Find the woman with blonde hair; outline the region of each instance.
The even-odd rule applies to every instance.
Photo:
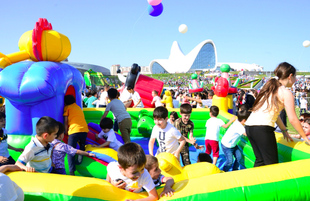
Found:
[[[284,138],[288,141],[293,141],[279,116],[282,109],[286,110],[289,121],[297,131],[308,144],[310,143],[304,132],[295,112],[294,97],[291,91],[285,88],[292,86],[296,80],[296,70],[291,64],[284,62],[278,65],[274,72],[276,76],[268,81],[261,90],[257,97],[253,106],[251,114],[246,122],[246,133],[252,146],[256,158],[254,167],[277,163],[278,163],[278,157],[277,144],[274,132],[275,128],[275,122],[280,128]]]

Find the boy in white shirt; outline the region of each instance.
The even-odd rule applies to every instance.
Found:
[[[180,155],[180,153],[186,142],[184,138],[178,130],[173,126],[167,122],[168,120],[168,111],[165,107],[161,106],[154,109],[153,116],[155,124],[153,128],[151,136],[149,142],[148,146],[149,150],[149,154],[153,156],[155,154],[153,153],[155,140],[156,138],[159,145],[157,152],[157,154],[158,154],[162,152],[167,152],[175,155],[175,156],[179,161]]]
[[[22,154],[20,155],[16,164],[19,167],[23,170],[29,172],[39,172],[48,173],[52,171],[52,165],[51,154],[52,148],[49,143],[53,141],[57,134],[59,127],[58,123],[55,119],[45,116],[40,118],[36,125],[36,135],[25,148]]]
[[[98,135],[96,133],[96,140],[100,139],[98,138],[103,138],[107,141],[106,142],[98,146],[99,145],[92,145],[95,147],[99,147],[99,148],[108,146],[116,151],[117,151],[120,146],[122,146],[122,144],[121,142],[117,140],[116,135],[113,129],[113,121],[109,118],[102,118],[100,122],[100,126],[102,130]]]
[[[161,104],[161,99],[158,94],[158,91],[155,90],[153,91],[152,92],[153,99],[151,103],[152,105],[155,104],[155,108],[161,106],[163,106],[162,102]]]
[[[223,169],[223,171],[227,172],[233,165],[233,170],[237,170],[239,169],[239,165],[244,165],[243,162],[243,156],[242,152],[237,145],[242,135],[246,136],[246,132],[244,126],[245,123],[250,114],[250,112],[246,110],[242,110],[238,112],[238,120],[235,121],[228,129],[222,139],[221,144],[226,160]],[[235,157],[235,162],[233,158],[233,157]]]
[[[217,118],[217,117],[219,113],[219,108],[216,106],[211,106],[210,109],[210,116],[211,118],[207,120],[206,125],[206,130],[205,143],[206,149],[205,153],[209,154],[210,156],[212,149],[213,155],[213,164],[216,165],[218,157],[219,157],[219,145],[218,143],[219,139],[220,127],[226,128],[235,120],[234,116],[228,123],[224,124],[223,120]]]
[[[144,108],[144,106],[142,102],[141,98],[138,92],[136,91],[134,91],[134,89],[130,87],[127,88],[128,91],[131,95],[131,99],[133,102],[134,103],[133,108]]]
[[[113,186],[133,192],[137,193],[141,191],[143,187],[148,193],[148,198],[138,199],[141,201],[152,201],[158,199],[158,195],[155,186],[151,177],[149,173],[145,168],[146,160],[146,156],[141,146],[135,143],[130,142],[123,145],[119,148],[117,154],[118,158],[118,162],[110,162],[107,167],[107,176],[106,180],[112,184]]]

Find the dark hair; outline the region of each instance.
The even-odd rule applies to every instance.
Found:
[[[240,122],[245,119],[246,120],[247,120],[251,113],[250,111],[246,110],[241,110],[240,112],[239,110],[237,117],[238,117],[238,121]]]
[[[39,137],[40,136],[44,133],[52,134],[53,132],[58,131],[59,127],[58,122],[54,119],[48,116],[44,116],[40,118],[36,125],[36,133]]]
[[[159,93],[159,92],[155,90],[151,91],[158,95]]]
[[[212,89],[210,92],[209,90],[208,96],[212,96],[213,98],[214,94],[214,91]]]
[[[310,117],[310,114],[306,112],[301,114],[300,113],[300,118],[302,115],[302,117],[306,118]]]
[[[262,107],[265,102],[267,102],[267,111],[271,110],[274,105],[278,111],[279,109],[279,99],[277,95],[278,89],[281,85],[282,84],[278,81],[288,78],[292,73],[292,75],[296,75],[296,69],[290,64],[286,62],[284,62],[279,64],[277,68],[275,69],[274,73],[278,78],[279,79],[274,78],[270,79],[263,87],[257,97],[253,105],[252,110],[253,111],[255,111]],[[271,102],[270,104],[269,100],[269,97],[272,97]]]
[[[213,163],[213,161],[209,154],[205,153],[199,153],[198,158],[199,161],[202,162],[206,162]]]
[[[183,114],[191,114],[192,110],[192,108],[190,104],[186,103],[185,103],[181,105],[180,108],[180,113]]]
[[[128,85],[127,90],[132,90],[134,88],[130,86],[129,87]]]
[[[249,110],[250,109],[249,105],[245,103],[246,104],[243,104],[239,106],[239,110]]]
[[[310,125],[310,118],[308,117],[307,116],[304,120],[304,123],[306,123]]]
[[[172,115],[175,119],[175,120],[179,118],[178,114],[176,113],[178,112],[172,111],[170,114],[171,117]]]
[[[5,120],[6,116],[4,112],[0,112],[0,119],[4,118]]]
[[[145,168],[149,171],[151,169],[153,165],[157,163],[158,165],[158,159],[154,156],[150,155],[146,155],[146,163]]]
[[[213,115],[211,116],[217,117],[219,113],[219,108],[216,106],[214,105],[210,107],[210,113]]]
[[[161,106],[157,107],[156,107],[153,113],[153,117],[154,119],[158,119],[162,118],[164,119],[168,117],[168,111],[165,107]]]
[[[136,165],[138,166],[138,168],[144,167],[146,163],[146,156],[143,149],[142,148],[139,144],[131,142],[129,142],[119,147],[117,155],[118,157],[118,162],[119,164],[124,170],[128,168],[129,167]]]
[[[76,102],[75,97],[72,95],[66,95],[64,98],[65,105],[70,105]]]
[[[65,130],[64,126],[61,122],[57,122],[59,127],[58,131],[56,135],[56,139],[57,138],[62,134],[63,134]]]
[[[111,88],[106,92],[108,93],[108,97],[112,99],[115,99],[117,96],[118,92],[115,88]]]
[[[113,128],[113,121],[109,118],[106,117],[106,118],[101,119],[100,124],[100,128],[103,129],[109,129]]]

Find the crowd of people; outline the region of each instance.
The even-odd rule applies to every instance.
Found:
[[[105,87],[98,92],[87,91],[88,96],[83,101],[87,107],[105,107],[105,111],[100,120],[100,126],[102,130],[95,139],[105,138],[106,143],[97,146],[102,147],[109,146],[117,151],[118,161],[109,163],[107,167],[107,179],[113,186],[133,192],[139,192],[143,189],[148,192],[148,197],[140,200],[156,200],[161,196],[173,196],[174,191],[172,187],[174,183],[173,178],[162,176],[156,156],[162,152],[167,152],[172,154],[181,161],[184,166],[191,164],[189,149],[190,143],[197,149],[206,150],[199,155],[196,161],[216,164],[219,156],[219,147],[221,146],[226,160],[222,171],[241,170],[244,164],[242,151],[237,145],[242,136],[247,136],[253,148],[256,160],[254,167],[278,163],[278,153],[276,139],[274,133],[275,127],[279,128],[285,139],[292,142],[292,137],[299,138],[310,144],[310,116],[307,112],[308,108],[304,108],[306,93],[310,86],[309,82],[305,83],[296,82],[296,69],[288,63],[282,62],[275,70],[276,77],[269,79],[262,88],[259,93],[255,90],[240,90],[234,99],[237,113],[227,123],[218,118],[219,108],[212,104],[213,91],[207,89],[200,93],[190,95],[186,89],[178,88],[170,91],[172,98],[178,102],[177,106],[180,107],[180,119],[176,112],[168,112],[167,105],[163,104],[157,91],[152,92],[153,98],[152,102],[156,107],[153,112],[154,125],[148,144],[149,155],[147,155],[139,144],[131,142],[130,136],[132,125],[132,120],[126,109],[132,104],[136,107],[144,107],[139,94],[129,87],[121,94],[114,88]],[[77,161],[73,160],[75,155],[97,157],[85,151],[85,145],[88,128],[82,109],[76,104],[74,96],[66,95],[64,99],[65,104],[64,113],[64,124],[48,116],[41,117],[36,125],[36,135],[24,149],[17,149],[7,143],[7,132],[5,128],[5,114],[0,112],[0,172],[22,170],[29,172],[38,172],[62,174],[66,174],[64,167],[64,156],[68,154],[69,174],[74,175],[76,165],[83,159],[79,156]],[[195,123],[189,119],[194,108],[210,108],[210,117],[206,122],[205,146],[198,145],[194,136]],[[284,109],[292,126],[298,131],[299,135],[289,135],[285,125],[280,117],[280,113]],[[298,120],[295,110],[296,97],[298,91],[301,97],[299,105],[303,113]],[[117,140],[113,129],[115,121],[123,139],[123,143]],[[22,152],[16,162],[9,154],[8,149]],[[155,188],[163,183],[167,184],[159,197]],[[228,129],[221,141],[219,137],[221,127],[222,127]],[[19,188],[14,187],[16,196],[23,196]],[[16,186],[14,182],[6,178],[6,185]],[[114,114],[114,122],[107,116],[110,111]],[[68,145],[62,142],[64,135],[68,136]],[[155,154],[154,150],[156,140],[159,146]],[[80,149],[75,149],[78,141]],[[6,177],[1,172],[0,177]],[[295,94],[290,90],[292,86]]]

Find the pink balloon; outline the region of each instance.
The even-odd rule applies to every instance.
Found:
[[[161,3],[163,1],[161,0],[148,0],[148,3],[153,6],[155,6]]]

